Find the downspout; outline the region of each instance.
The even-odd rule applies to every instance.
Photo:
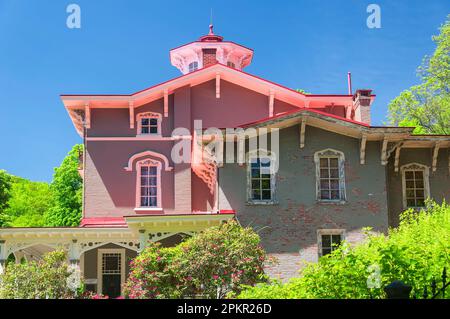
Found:
[[[85,188],[86,181],[86,162],[87,142],[87,138],[86,140],[87,134],[87,129],[85,124],[83,122],[83,183],[82,188],[83,186],[82,197],[82,219],[86,218],[85,217],[85,205],[86,187]]]

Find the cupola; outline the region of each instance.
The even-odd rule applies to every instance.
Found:
[[[170,55],[171,64],[180,70],[184,74],[186,74],[211,65],[218,63],[240,70],[241,70],[250,64],[253,56],[253,50],[230,41],[224,41],[222,36],[214,34],[212,23],[209,27],[209,33],[201,37],[196,41],[184,45],[171,50]]]

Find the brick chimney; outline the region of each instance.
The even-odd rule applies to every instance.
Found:
[[[368,89],[358,89],[354,95],[353,96],[353,102],[355,113],[355,120],[358,121],[369,124],[371,124],[370,108],[371,104],[371,94],[372,90]]]

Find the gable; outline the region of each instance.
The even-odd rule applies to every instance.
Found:
[[[221,90],[220,99],[216,98],[215,83],[215,79],[198,85],[191,88],[192,120],[201,119],[204,128],[211,127],[223,128],[228,127],[236,127],[245,122],[250,122],[269,117],[269,104],[267,96],[233,83],[223,80],[221,83]],[[275,99],[274,104],[274,114],[297,110],[296,106]]]

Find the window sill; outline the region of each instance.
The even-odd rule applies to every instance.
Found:
[[[160,134],[145,133],[143,134],[136,134],[136,137],[141,138],[162,138],[162,135]]]
[[[133,209],[136,213],[140,213],[157,212],[162,212],[163,210],[162,208],[156,207],[138,207]]]
[[[347,204],[347,201],[345,200],[316,200],[316,203],[320,205],[343,205]]]
[[[278,201],[274,200],[260,201],[247,200],[246,205],[249,206],[256,206],[261,205],[259,206],[274,205],[278,205]]]

